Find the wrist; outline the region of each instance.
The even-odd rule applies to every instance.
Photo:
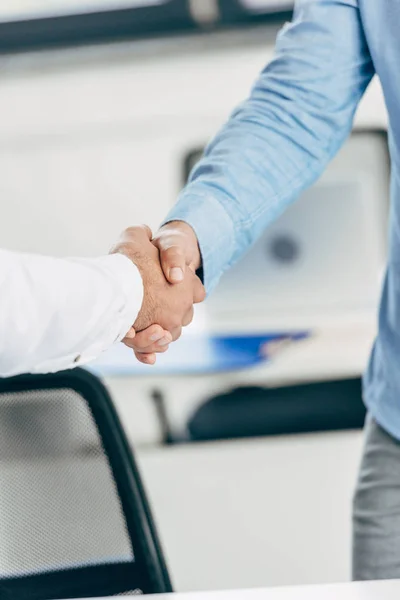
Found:
[[[170,230],[178,232],[186,238],[188,247],[190,248],[191,258],[191,265],[194,269],[196,271],[202,267],[202,260],[201,253],[196,233],[195,232],[191,225],[184,221],[178,220],[170,221],[161,227],[159,231],[166,231]]]
[[[144,285],[147,273],[146,266],[148,261],[147,257],[137,245],[130,242],[123,242],[116,245],[111,249],[110,254],[115,254],[123,256],[127,259],[130,260],[137,269],[138,270]]]
[[[117,340],[119,341],[124,338],[129,331],[142,309],[144,300],[144,286],[142,277],[139,270],[132,260],[124,254],[119,252],[115,252],[108,256],[99,259],[104,267],[108,270],[110,276],[118,285],[118,296],[120,304],[118,312],[118,333]]]

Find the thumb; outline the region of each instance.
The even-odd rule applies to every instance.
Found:
[[[173,284],[181,283],[184,279],[184,277],[186,262],[184,253],[181,247],[177,245],[172,245],[165,248],[160,243],[159,247],[160,255],[160,262],[165,276],[168,281]]]

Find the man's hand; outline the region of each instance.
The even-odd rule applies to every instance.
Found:
[[[132,260],[139,270],[143,280],[144,290],[144,296],[142,308],[133,326],[136,336],[132,330],[125,339],[124,343],[135,350],[135,354],[140,361],[152,365],[155,361],[154,352],[163,352],[167,349],[170,342],[175,340],[180,336],[182,326],[188,325],[193,317],[193,304],[204,300],[205,294],[204,288],[192,269],[187,269],[180,280],[179,285],[172,285],[166,279],[160,265],[160,256],[157,247],[151,243],[152,233],[148,227],[133,227],[125,230],[116,246],[112,248],[112,253],[122,253]]]
[[[166,279],[171,283],[178,283],[183,280],[188,266],[195,273],[201,266],[201,255],[196,235],[191,226],[182,221],[172,221],[163,226],[153,238],[153,244],[159,249],[161,265]]]
[[[174,221],[163,226],[158,232],[153,239],[153,244],[158,248],[160,255],[160,261],[166,279],[173,284],[177,284],[181,282],[189,269],[194,273],[201,265],[201,257],[197,239],[193,230],[187,223],[180,221]],[[137,358],[142,362],[153,364],[156,358],[154,352],[157,351],[157,345],[149,341],[149,334],[162,336],[162,331],[153,329],[148,329],[136,335],[135,341],[130,345],[135,348]],[[168,343],[164,338],[162,343]]]

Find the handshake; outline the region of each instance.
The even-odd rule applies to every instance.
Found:
[[[136,265],[142,277],[144,289],[143,303],[139,315],[123,342],[129,347],[133,349],[138,360],[146,364],[155,364],[156,354],[168,350],[169,344],[179,338],[183,327],[189,324],[193,317],[193,305],[205,300],[205,290],[195,271],[201,266],[201,257],[196,235],[189,225],[178,220],[164,225],[153,239],[151,230],[146,226],[132,227],[125,230],[117,244],[111,249],[111,253],[119,253],[124,255]]]

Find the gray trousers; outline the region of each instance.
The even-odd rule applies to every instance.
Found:
[[[366,422],[365,445],[353,505],[353,580],[387,579],[400,578],[400,443],[384,431],[369,415]]]

